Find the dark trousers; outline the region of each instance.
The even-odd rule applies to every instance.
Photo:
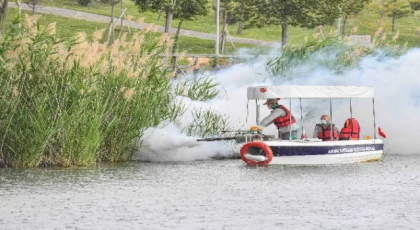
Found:
[[[278,131],[279,139],[282,140],[289,140],[290,138],[290,132],[286,132],[282,133],[283,132]],[[292,139],[297,139],[297,132],[296,130],[291,132],[292,134],[292,138],[290,139],[294,140]]]

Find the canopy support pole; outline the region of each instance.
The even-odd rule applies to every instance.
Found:
[[[255,100],[256,106],[256,124],[259,125],[260,110],[260,107],[258,103],[258,99]]]
[[[247,100],[247,109],[246,122],[245,124],[248,124],[249,108],[249,100]]]
[[[332,107],[332,100],[330,97],[330,130],[331,128],[330,133],[331,133],[330,136],[330,140],[332,141],[334,140],[333,131],[334,131],[333,128],[333,122]]]
[[[352,100],[350,96],[350,110],[351,118],[353,118],[352,115]]]
[[[302,100],[303,99],[299,98],[300,104],[301,118],[301,126],[302,138],[303,136],[303,113],[302,104]]]
[[[292,132],[291,134],[292,122],[292,98],[290,98],[289,101],[290,114],[289,121],[289,142],[291,142]]]
[[[376,126],[376,122],[375,107],[375,102],[374,98],[372,98],[373,108],[373,113],[374,123],[373,121],[374,125],[374,139],[375,141],[377,137]]]

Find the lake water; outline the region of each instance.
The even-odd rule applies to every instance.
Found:
[[[46,168],[42,169],[0,169],[0,229],[354,229],[420,229],[420,155],[388,155],[383,162],[331,166],[299,167],[272,166],[264,167],[248,167],[240,160],[215,160],[173,163],[132,163],[102,166],[93,168],[75,169]]]

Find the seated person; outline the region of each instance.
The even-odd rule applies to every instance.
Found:
[[[333,139],[336,140],[338,139],[340,131],[339,130],[335,125],[330,123],[330,117],[327,115],[322,115],[320,119],[321,121],[321,123],[320,124],[316,124],[313,135],[313,138],[323,139],[321,140],[325,141],[330,141],[331,139],[331,128],[333,131]]]
[[[360,127],[358,121],[354,118],[350,118],[345,121],[344,126],[341,130],[339,137],[339,140],[359,140],[360,131]]]
[[[290,129],[292,135],[291,139],[297,139],[297,133],[298,127],[296,124],[296,120],[289,110],[285,106],[278,104],[278,99],[266,99],[268,100],[264,103],[271,111],[270,115],[269,115],[261,121],[259,125],[263,127],[266,127],[273,123],[278,128],[279,139],[286,140],[290,140]]]

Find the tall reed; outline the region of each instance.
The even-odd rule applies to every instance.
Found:
[[[281,76],[287,78],[292,78],[294,70],[298,67],[308,63],[317,68],[321,67],[332,71],[338,74],[358,66],[361,58],[370,55],[376,55],[380,58],[398,56],[405,53],[407,49],[407,44],[401,46],[396,43],[398,37],[398,33],[390,40],[386,40],[386,34],[382,33],[380,27],[372,38],[371,46],[369,47],[355,45],[350,43],[350,39],[348,36],[341,39],[337,38],[333,32],[322,38],[320,33],[316,33],[310,38],[305,37],[305,42],[301,45],[289,45],[285,46],[280,55],[268,61],[266,68],[269,73],[273,76]],[[353,34],[357,31],[357,27],[352,30]]]
[[[176,121],[182,114],[183,106],[173,101],[170,75],[161,61],[160,54],[167,52],[172,42],[166,34],[158,35],[154,28],[149,27],[131,35],[124,34],[109,47],[100,42],[104,29],[93,33],[93,41],[86,41],[86,34],[80,33],[74,38],[68,40],[55,36],[55,22],[43,28],[36,21],[38,16],[25,16],[23,29],[18,28],[19,18],[14,21],[0,39],[0,163],[15,167],[32,167],[41,164],[68,166],[75,165],[91,165],[101,161],[114,162],[130,160],[135,152],[135,148],[144,130],[148,127],[155,126],[164,120]]]

